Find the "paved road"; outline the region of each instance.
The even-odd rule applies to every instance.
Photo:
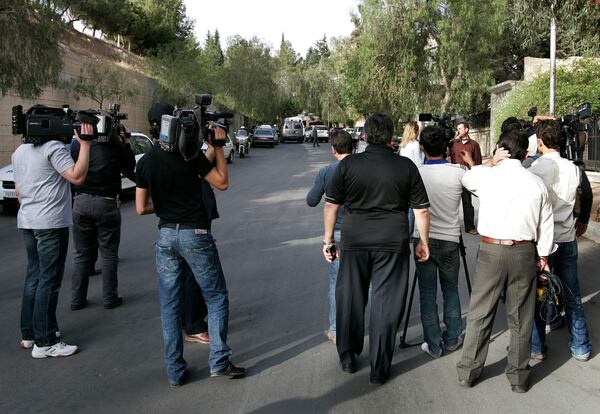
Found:
[[[66,274],[58,308],[58,320],[66,341],[81,345],[81,353],[65,359],[32,360],[29,352],[18,349],[20,296],[25,262],[22,240],[15,228],[15,216],[1,215],[0,287],[0,412],[94,413],[123,412],[294,413],[298,412],[381,413],[385,412],[462,413],[501,412],[597,412],[600,405],[600,357],[583,364],[569,358],[565,329],[549,335],[550,359],[534,368],[532,390],[523,396],[511,393],[504,372],[507,338],[502,306],[482,382],[469,391],[457,386],[455,366],[460,352],[434,361],[415,347],[396,351],[391,381],[379,388],[369,385],[368,359],[360,357],[360,371],[352,376],[340,372],[334,347],[322,335],[327,323],[326,266],[320,254],[322,231],[321,208],[309,209],[303,200],[317,170],[330,161],[329,146],[313,149],[309,145],[283,144],[273,149],[253,149],[248,159],[236,159],[230,170],[231,190],[217,194],[221,218],[213,225],[230,292],[230,342],[235,363],[248,368],[248,378],[236,380],[210,379],[207,364],[208,347],[197,344],[186,344],[185,356],[191,367],[191,383],[177,389],[170,389],[164,371],[153,247],[157,218],[136,216],[132,201],[124,202],[120,271],[120,292],[126,301],[122,307],[110,311],[102,309],[100,278],[93,278],[90,287],[91,306],[75,313],[68,309],[72,257],[68,256]],[[580,243],[582,291],[594,343],[600,344],[600,309],[599,245],[584,239]],[[421,341],[421,330],[415,302],[407,341]],[[473,275],[476,238],[466,235],[469,264]],[[463,312],[467,310],[468,297],[463,279],[462,288]]]

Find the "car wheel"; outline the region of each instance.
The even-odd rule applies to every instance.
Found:
[[[4,213],[9,214],[15,214],[18,210],[19,206],[18,202],[5,201],[1,204],[3,204],[3,209]]]
[[[274,148],[274,143],[271,143],[270,146],[270,148]]]

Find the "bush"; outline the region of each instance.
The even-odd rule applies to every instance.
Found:
[[[590,102],[595,113],[600,113],[600,61],[596,59],[578,59],[569,67],[557,67],[556,74],[555,115],[559,116],[575,113],[577,107],[584,102]],[[538,114],[549,114],[549,72],[545,72],[526,82],[522,82],[507,95],[499,107],[493,127],[499,138],[501,124],[506,118],[514,116],[520,119],[526,119],[529,108],[537,105]]]

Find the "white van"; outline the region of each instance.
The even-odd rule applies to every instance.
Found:
[[[283,127],[282,130],[281,139],[283,142],[290,141],[295,141],[299,143],[303,143],[303,127],[302,118],[298,117],[290,117],[284,119]]]

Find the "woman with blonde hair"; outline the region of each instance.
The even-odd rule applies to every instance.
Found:
[[[418,140],[419,128],[417,122],[413,121],[409,121],[405,126],[398,154],[405,157],[411,159],[416,166],[419,167],[423,164],[424,160],[424,156],[420,149]]]
[[[424,155],[420,149],[420,145],[417,139],[419,134],[419,127],[416,121],[409,121],[405,126],[398,154],[408,158],[419,168],[424,163]],[[412,241],[413,236],[415,219],[413,210],[409,207],[408,212],[409,240]]]

